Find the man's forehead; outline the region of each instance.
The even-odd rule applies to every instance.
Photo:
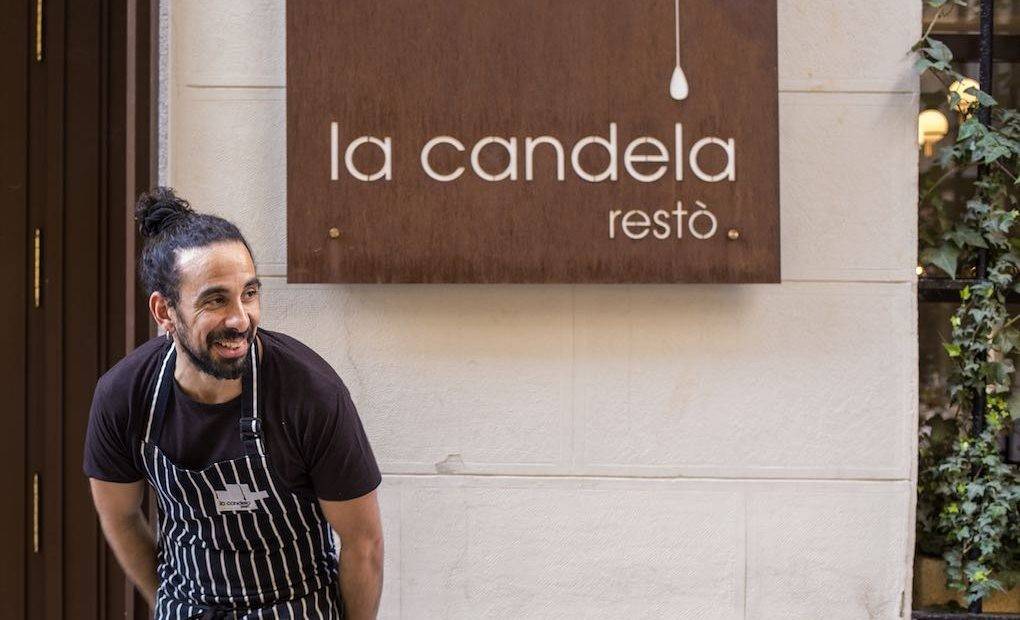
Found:
[[[177,265],[181,278],[180,284],[182,289],[187,288],[197,290],[213,285],[242,285],[255,276],[255,270],[246,247],[238,242],[210,244],[206,246],[189,248],[177,251]]]

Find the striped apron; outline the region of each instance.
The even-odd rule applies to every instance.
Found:
[[[158,496],[157,571],[160,582],[156,596],[154,618],[221,618],[340,619],[344,617],[338,581],[338,559],[332,531],[317,502],[290,493],[271,469],[263,440],[260,412],[257,341],[250,346],[251,363],[242,380],[244,411],[239,430],[245,450],[245,457],[217,462],[199,471],[177,467],[158,446],[174,374],[176,351],[172,343],[162,359],[141,448],[148,480]]]

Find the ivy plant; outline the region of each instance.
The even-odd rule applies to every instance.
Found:
[[[950,319],[951,339],[942,343],[952,368],[948,381],[951,416],[922,423],[918,475],[918,539],[921,550],[938,552],[945,560],[948,586],[960,592],[968,604],[1020,582],[1020,474],[1017,467],[1004,461],[1001,445],[1017,413],[1011,405],[1015,349],[1020,348],[1020,315],[1010,317],[1005,300],[1010,291],[1020,292],[1020,230],[1017,225],[1017,197],[1020,186],[1020,112],[1002,106],[988,93],[972,86],[963,93],[976,99],[962,114],[954,139],[939,151],[935,165],[939,174],[926,174],[921,185],[919,213],[936,213],[939,220],[919,233],[921,263],[955,278],[976,273],[973,267],[983,252],[987,266],[985,278],[972,278],[960,291],[960,304]],[[944,85],[951,114],[961,109],[962,93],[950,86],[966,78],[953,67],[951,49],[930,35],[937,21],[956,6],[967,6],[967,0],[923,0],[937,12],[920,40],[913,47],[919,72],[928,72]],[[941,183],[951,177],[961,178],[967,169],[977,169],[962,208],[950,215],[938,195]],[[971,421],[977,393],[984,393],[982,430],[975,434]],[[982,110],[990,122],[981,123]]]

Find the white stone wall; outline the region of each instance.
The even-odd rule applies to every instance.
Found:
[[[265,287],[263,325],[303,339],[333,364],[352,391],[385,477],[380,493],[387,540],[382,618],[648,618],[849,619],[909,617],[916,470],[917,352],[915,275],[918,82],[907,50],[920,32],[920,1],[779,0],[782,285],[288,285],[285,281],[285,14],[283,1],[173,0],[170,9],[168,179],[195,206],[237,221],[254,246]]]

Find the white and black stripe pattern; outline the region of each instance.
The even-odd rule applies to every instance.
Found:
[[[141,447],[147,478],[158,494],[158,573],[160,581],[155,612],[155,619],[210,617],[297,619],[313,618],[332,619],[344,617],[338,586],[338,564],[332,531],[317,502],[289,492],[275,476],[261,436],[256,347],[252,346],[250,371],[243,380],[247,416],[240,429],[247,456],[213,464],[199,471],[177,467],[158,445],[174,370],[175,350],[171,345],[162,362]],[[239,489],[267,495],[253,501],[248,510],[220,509],[218,494]]]
[[[156,396],[160,393],[166,373],[166,369],[169,361],[175,352],[175,347],[171,344],[163,359],[154,390],[150,403],[150,409],[146,427],[146,432],[142,446],[143,453],[144,451],[144,444],[150,441],[151,432],[153,425],[153,419],[157,404],[157,400]]]

